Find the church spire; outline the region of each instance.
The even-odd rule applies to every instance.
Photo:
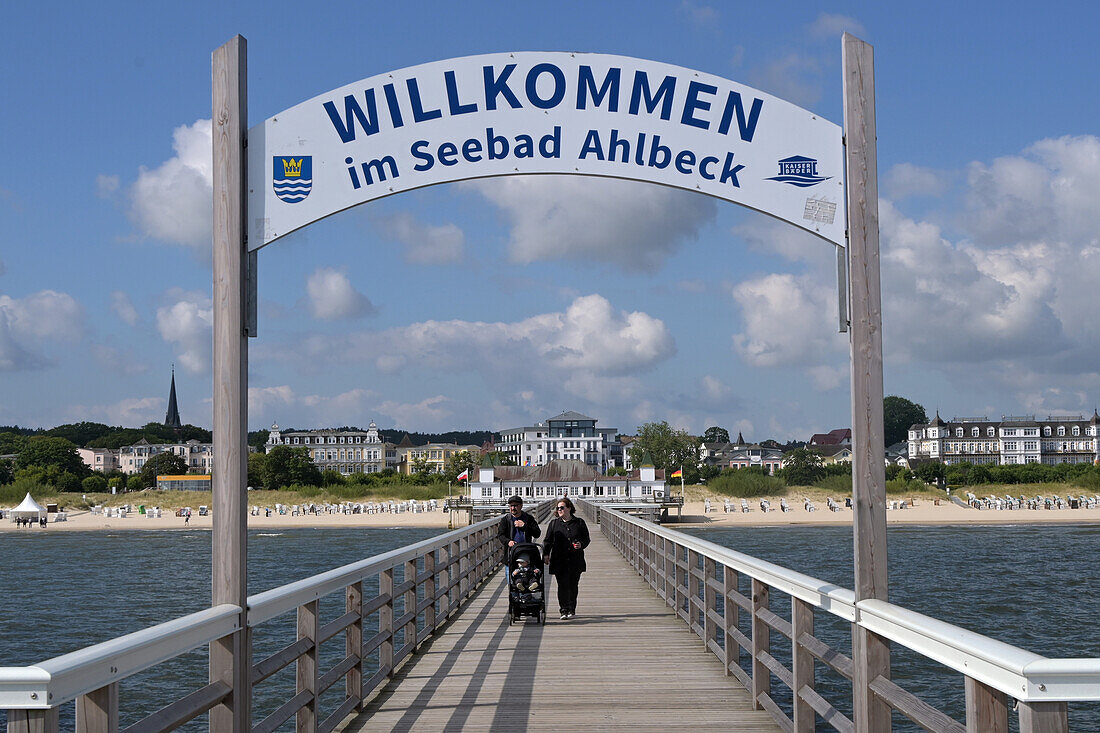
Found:
[[[182,424],[178,410],[175,384],[174,377],[174,366],[173,364],[169,401],[164,424],[168,427],[178,429],[182,427]]]

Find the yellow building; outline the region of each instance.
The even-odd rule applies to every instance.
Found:
[[[442,473],[455,455],[462,453],[468,453],[476,455],[480,453],[480,447],[475,445],[467,445],[463,446],[453,443],[431,443],[421,446],[398,446],[399,472],[408,475],[414,474],[414,464],[418,464],[422,460],[427,462],[432,473]]]

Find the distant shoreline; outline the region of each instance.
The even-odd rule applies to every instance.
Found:
[[[794,526],[843,526],[852,524],[853,511],[847,507],[833,513],[821,502],[815,502],[815,511],[809,512],[804,508],[802,500],[788,497],[790,512],[780,512],[778,498],[771,499],[773,511],[761,512],[759,499],[749,502],[750,512],[740,512],[740,501],[731,502],[731,513],[725,513],[723,500],[712,500],[710,512],[706,514],[704,501],[687,501],[681,513],[683,521],[677,522],[675,512],[666,526],[700,528]],[[1100,524],[1100,509],[1010,510],[979,510],[946,502],[936,505],[930,500],[918,499],[914,507],[887,510],[887,525],[999,525]],[[438,511],[413,513],[343,514],[248,516],[248,529],[287,529],[426,528],[447,529],[450,515]],[[68,521],[49,524],[45,530],[38,526],[20,528],[6,519],[0,522],[0,532],[46,533],[86,531],[213,529],[212,516],[192,515],[190,522],[174,515],[155,518],[133,513],[123,520],[82,511],[69,514]],[[460,512],[455,518],[460,526],[465,526],[466,516]]]

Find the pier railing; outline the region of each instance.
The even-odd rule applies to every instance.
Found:
[[[1100,658],[1050,659],[883,601],[867,600],[856,602],[852,591],[607,508],[585,505],[584,510],[598,513],[602,531],[628,561],[724,664],[727,674],[737,677],[750,690],[757,709],[767,709],[785,731],[813,731],[819,719],[840,732],[854,731],[853,722],[820,693],[815,672],[822,667],[849,682],[853,680],[853,659],[815,636],[815,614],[829,614],[866,629],[964,675],[965,725],[881,675],[870,681],[871,694],[926,730],[952,733],[1009,731],[1009,713],[1015,705],[1021,733],[1055,733],[1068,731],[1068,702],[1100,701]],[[790,596],[790,613],[773,611],[768,595],[772,589]],[[789,668],[778,660],[772,634],[780,635],[791,660]],[[773,676],[787,689],[781,693],[772,689]],[[739,590],[747,578],[747,594]]]
[[[269,733],[293,718],[299,731],[328,733],[351,712],[360,709],[375,689],[391,677],[404,660],[462,606],[500,563],[503,555],[495,518],[248,597],[246,617],[250,632],[272,619],[295,612],[297,624],[294,642],[251,664],[250,691],[290,665],[295,665],[295,693],[263,719],[252,724],[253,733]],[[59,707],[75,700],[77,733],[114,733],[119,730],[120,681],[238,632],[242,609],[233,605],[220,605],[27,667],[0,668],[0,709],[7,709],[8,733],[52,733],[59,730]],[[154,733],[173,730],[214,707],[234,693],[225,682],[214,682],[189,693],[124,729],[128,733]],[[322,718],[319,697],[343,680],[345,691],[342,703]],[[343,595],[345,613],[323,622],[319,607],[321,599],[336,594]],[[322,671],[318,652],[324,643],[342,643],[342,660]],[[535,516],[544,520],[553,502],[545,502],[534,509]],[[378,589],[372,597],[364,597],[367,588]]]

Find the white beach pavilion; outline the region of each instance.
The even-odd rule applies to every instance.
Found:
[[[45,518],[47,514],[47,510],[35,501],[29,492],[28,492],[21,504],[10,511],[10,517],[13,522],[18,518],[28,517],[37,520]]]

